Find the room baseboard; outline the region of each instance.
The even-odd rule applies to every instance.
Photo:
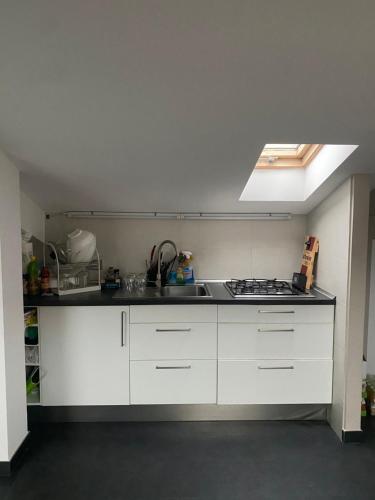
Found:
[[[128,422],[151,421],[209,421],[232,420],[312,420],[327,421],[327,407],[323,405],[212,405],[142,405],[120,406],[33,406],[28,408],[29,423],[56,422]]]
[[[0,461],[0,477],[7,477],[11,476],[13,472],[17,469],[22,462],[25,455],[30,448],[31,436],[29,432],[13,456],[10,461]]]
[[[358,443],[363,441],[364,437],[363,431],[362,430],[354,431],[348,431],[342,430],[342,441],[345,443]]]

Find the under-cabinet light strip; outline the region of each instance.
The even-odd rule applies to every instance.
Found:
[[[191,212],[183,213],[161,212],[115,212],[93,211],[68,211],[64,213],[64,216],[72,218],[92,218],[103,219],[107,218],[118,219],[167,219],[190,220],[287,220],[291,219],[291,213],[217,213]]]

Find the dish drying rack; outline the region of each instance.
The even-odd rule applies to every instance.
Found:
[[[52,292],[60,296],[69,295],[79,293],[97,291],[101,290],[101,281],[100,272],[101,268],[100,263],[100,257],[97,249],[95,249],[95,256],[90,262],[70,263],[60,263],[58,252],[54,244],[48,241],[48,245],[52,251],[55,257],[55,261],[50,257],[49,267],[52,272],[52,282],[56,279],[56,286],[51,287]]]

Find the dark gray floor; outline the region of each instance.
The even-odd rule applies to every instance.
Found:
[[[23,465],[12,479],[0,479],[0,500],[105,500],[243,500],[274,499],[283,500],[326,499],[375,500],[375,427],[371,422],[363,444],[341,444],[328,425],[321,423],[285,422],[172,422],[168,423],[128,423],[50,424],[38,429],[34,434],[38,439]]]

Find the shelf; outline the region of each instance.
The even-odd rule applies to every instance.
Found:
[[[38,391],[37,393],[33,393],[27,394],[27,403],[29,406],[34,405],[40,405],[40,392]]]
[[[25,366],[28,367],[39,367],[40,365],[39,346],[35,345],[28,345],[26,344],[24,348],[25,348]]]

